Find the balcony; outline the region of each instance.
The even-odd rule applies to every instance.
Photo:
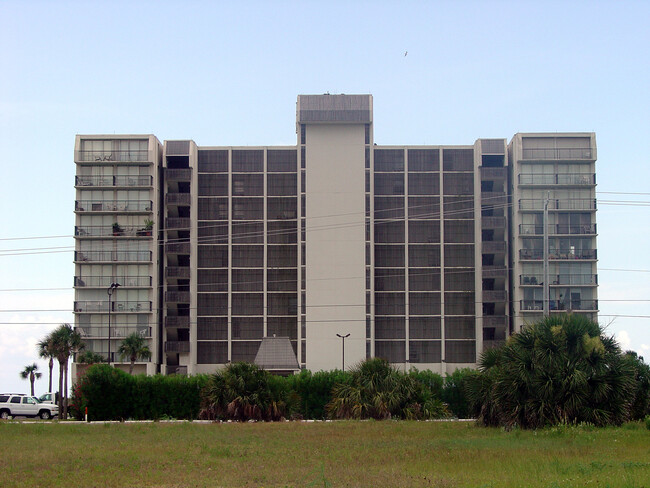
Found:
[[[558,260],[593,260],[597,259],[597,250],[593,249],[588,249],[578,250],[574,249],[570,250],[564,249],[549,249],[549,259]],[[520,249],[519,256],[521,260],[539,260],[543,259],[543,249]]]
[[[165,301],[168,303],[190,303],[191,295],[189,291],[165,291]]]
[[[505,253],[506,249],[506,243],[503,241],[483,241],[482,244],[482,253],[492,254],[497,253]]]
[[[503,167],[495,167],[497,168],[489,167],[485,167],[481,166],[480,170],[481,174],[481,180],[485,181],[486,180],[505,180],[507,177],[507,168]]]
[[[132,312],[152,312],[152,302],[148,301],[111,301],[112,308],[111,313]],[[108,300],[102,301],[94,300],[96,301],[74,301],[74,312],[80,312],[91,313],[93,312],[108,313]]]
[[[190,267],[165,267],[165,277],[169,278],[190,279]]]
[[[550,286],[596,286],[598,283],[598,274],[565,274],[555,275],[551,274],[549,276]],[[535,286],[543,284],[544,278],[542,274],[535,274],[533,275],[520,275],[520,285],[525,286]]]
[[[165,352],[186,353],[190,352],[190,341],[166,341],[164,344],[164,348]]]
[[[83,238],[88,237],[152,237],[152,229],[142,226],[112,226],[75,226],[75,236]]]
[[[143,187],[150,188],[153,184],[153,176],[144,175],[140,176],[75,176],[75,187]]]
[[[549,235],[597,235],[597,229],[596,224],[579,224],[575,225],[563,224],[550,224],[548,228]],[[543,226],[534,224],[520,224],[519,231],[521,235],[543,235]]]
[[[191,220],[190,218],[167,218],[165,221],[165,227],[169,230],[190,230]]]
[[[165,327],[170,328],[190,328],[190,316],[165,316]]]
[[[566,200],[550,199],[548,207],[549,210],[596,210],[597,206],[596,199],[570,199]],[[545,199],[519,199],[519,210],[524,210],[544,211]]]
[[[518,177],[519,184],[523,186],[594,186],[596,183],[596,176],[593,172],[589,174],[519,174]]]
[[[550,159],[569,160],[594,160],[591,148],[524,148],[522,151],[522,160],[546,160]]]
[[[485,328],[489,327],[500,328],[507,328],[507,316],[503,315],[496,315],[494,316],[483,316],[483,327]]]
[[[482,217],[482,229],[505,229],[506,223],[505,217]]]
[[[152,276],[146,276],[126,277],[122,276],[112,277],[98,276],[75,276],[74,281],[74,287],[99,288],[108,288],[113,283],[119,283],[124,288],[152,287]]]
[[[482,278],[486,279],[489,278],[507,278],[508,274],[507,269],[503,266],[482,266]]]
[[[172,254],[190,254],[191,246],[190,242],[181,242],[177,243],[165,243],[165,252]]]
[[[489,209],[489,206],[503,206],[507,204],[507,198],[504,192],[481,192],[481,203],[483,207],[487,206]]]
[[[152,259],[152,255],[151,251],[75,251],[74,261],[79,263],[88,262],[150,262]]]
[[[173,374],[182,375],[187,375],[187,366],[175,365],[166,365],[166,374],[169,375]]]
[[[598,300],[549,300],[549,311],[598,311]],[[521,300],[520,305],[520,311],[543,311],[543,300]]]
[[[482,295],[483,301],[484,303],[499,302],[505,302],[507,298],[506,291],[504,290],[483,290]]]
[[[76,151],[76,161],[81,162],[103,163],[118,162],[147,162],[150,160],[148,156],[148,150],[114,150],[110,151]]]
[[[187,206],[191,205],[191,195],[188,193],[167,193],[165,196],[165,203],[168,205],[176,205]]]
[[[84,200],[75,202],[75,212],[98,212],[121,213],[135,212],[148,213],[152,211],[152,202],[144,200],[131,200],[109,201],[93,201]]]
[[[168,181],[178,181],[189,182],[192,176],[192,172],[191,168],[184,168],[180,169],[165,169],[165,176]]]
[[[135,326],[131,327],[115,326],[111,326],[111,339],[118,338],[124,338],[134,333],[143,338],[147,339],[151,338],[151,327],[145,326]],[[101,338],[108,339],[108,327],[89,327],[75,327],[75,330],[85,339]]]

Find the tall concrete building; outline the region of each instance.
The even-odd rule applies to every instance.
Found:
[[[480,353],[543,314],[546,285],[550,314],[570,310],[597,318],[597,292],[595,201],[595,136],[591,133],[551,134],[516,134],[508,146],[506,139],[480,139],[467,146],[377,146],[373,139],[373,98],[369,95],[300,95],[297,104],[297,145],[284,147],[203,147],[190,140],[159,141],[153,136],[79,135],[75,144],[76,180],[75,325],[89,349],[121,363],[116,351],[125,336],[135,332],[149,341],[152,358],[135,366],[138,372],[186,373],[211,372],[227,362],[251,361],[285,373],[302,367],[315,370],[346,367],[368,357],[381,356],[401,368],[429,369],[443,373],[475,364]],[[547,238],[549,253],[542,252]]]

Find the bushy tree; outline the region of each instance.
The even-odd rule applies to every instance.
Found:
[[[443,417],[449,415],[446,407],[438,398],[434,397],[430,389],[415,379],[415,375],[403,374],[398,371],[385,360],[380,358],[373,358],[361,362],[350,370],[350,381],[346,383],[340,383],[334,386],[332,394],[332,400],[328,405],[328,413],[333,418],[358,419],[370,418],[380,420],[393,418],[414,419],[421,419]]]
[[[467,391],[470,401],[479,411],[479,421],[486,425],[519,426],[525,428],[535,428],[561,423],[589,422],[595,425],[620,424],[630,418],[631,392],[634,388],[634,370],[629,361],[625,359],[613,338],[604,335],[599,325],[583,316],[570,314],[549,317],[536,324],[528,325],[519,333],[512,336],[504,346],[485,351],[478,362],[481,375],[467,377]]]
[[[52,392],[52,378],[54,359],[55,356],[54,345],[52,342],[52,335],[50,334],[42,340],[37,343],[37,347],[39,356],[40,357],[48,360],[49,378],[48,388],[48,392]]]
[[[466,394],[466,386],[468,377],[480,374],[476,371],[469,368],[462,368],[455,370],[452,374],[448,375],[444,378],[444,384],[441,398],[448,406],[453,415],[461,419],[472,418],[478,414],[472,410]]]
[[[204,392],[204,404],[200,417],[205,419],[245,421],[250,420],[261,420],[270,421],[283,419],[291,415],[296,399],[291,395],[286,381],[274,377],[266,371],[251,363],[240,362],[230,364],[212,376]]]
[[[299,374],[288,376],[286,379],[288,386],[296,395],[300,400],[299,407],[297,413],[304,418],[313,419],[323,419],[327,418],[327,406],[332,399],[332,388],[338,383],[348,383],[350,378],[349,373],[340,370],[320,371],[313,373],[308,370],[302,370]]]
[[[100,354],[89,350],[85,350],[77,355],[76,360],[77,363],[88,364],[95,364],[104,362],[105,358]]]
[[[630,363],[634,370],[635,384],[634,399],[631,408],[631,420],[643,420],[646,416],[650,415],[650,365],[644,362],[643,357],[639,356],[633,351],[627,351],[624,358]]]

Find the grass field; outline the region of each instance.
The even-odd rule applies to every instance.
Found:
[[[290,487],[564,487],[650,487],[650,431],[640,424],[629,424],[620,428],[563,427],[534,432],[479,428],[468,422],[343,422],[321,423],[276,423],[208,424],[200,423],[78,424],[72,425],[36,422],[0,422],[0,486],[5,487]]]

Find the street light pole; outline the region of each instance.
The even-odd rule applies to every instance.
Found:
[[[107,290],[108,298],[108,360],[109,366],[111,363],[111,318],[112,304],[111,299],[113,294],[117,287],[121,286],[119,283],[113,282]]]
[[[337,333],[336,336],[342,339],[342,369],[344,372],[345,368],[345,338],[349,337],[350,333],[343,335]]]

